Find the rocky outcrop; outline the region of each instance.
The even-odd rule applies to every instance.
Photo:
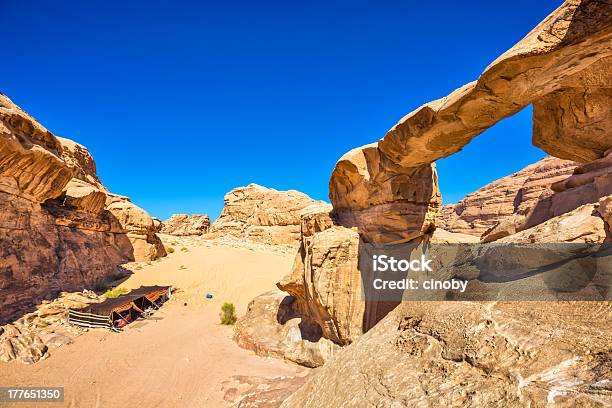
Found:
[[[451,232],[473,235],[479,237],[486,232],[490,234],[492,229],[502,224],[505,229],[511,226],[516,230],[521,224],[526,222],[528,214],[535,208],[539,201],[550,197],[554,192],[551,187],[554,183],[569,177],[577,166],[575,162],[548,157],[513,174],[497,180],[469,194],[456,204],[443,206],[436,222],[437,226]]]
[[[133,256],[135,261],[143,261],[154,260],[167,255],[163,244],[160,239],[156,234],[158,227],[146,211],[132,203],[128,197],[109,194],[106,201],[106,210],[110,212],[119,222],[131,243],[133,250]]]
[[[591,244],[602,243],[606,240],[606,230],[604,220],[597,210],[598,205],[594,204],[586,204],[572,211],[550,219],[542,223],[514,234],[498,240],[497,242],[518,243],[556,243],[560,242],[587,243]]]
[[[451,232],[445,230],[441,228],[436,228],[430,240],[431,243],[442,244],[470,243],[479,242],[479,239],[473,235]]]
[[[160,232],[166,234],[182,236],[194,236],[207,234],[210,228],[210,220],[207,214],[195,214],[191,215],[183,214],[173,214],[169,219],[163,222]]]
[[[582,165],[577,163],[553,158],[548,158],[527,167],[519,172],[491,183],[468,195],[457,204],[443,207],[437,223],[447,230],[480,236],[483,242],[495,241],[506,237],[510,238],[521,232],[568,213],[584,205],[591,204],[591,209],[603,197],[612,194],[612,153],[607,153],[604,157]]]
[[[294,310],[295,304],[295,299],[283,292],[277,290],[260,295],[249,303],[247,313],[236,322],[234,333],[234,339],[239,346],[253,351],[260,356],[273,357],[291,361],[307,367],[317,367],[322,365],[333,356],[334,352],[339,350],[339,346],[329,340],[323,338],[320,327],[301,319],[299,314]]]
[[[608,243],[612,242],[612,196],[608,196],[603,198],[599,200],[597,208],[597,212],[602,218],[604,222],[605,226],[606,238],[605,242]]]
[[[0,326],[0,361],[7,362],[15,359],[27,364],[31,364],[48,357],[51,349],[67,344],[72,343],[72,339],[81,333],[83,329],[67,324],[67,313],[70,308],[78,309],[90,304],[99,302],[104,299],[99,297],[93,292],[87,291],[74,293],[61,292],[60,297],[52,301],[46,301],[37,306],[37,310],[23,316],[11,324]]]
[[[300,237],[300,212],[310,205],[321,203],[314,200],[302,193],[294,190],[284,191],[279,191],[254,184],[248,186],[236,188],[225,195],[224,202],[224,207],[219,217],[211,226],[209,237],[233,237],[267,244],[298,245]]]
[[[609,302],[530,302],[529,308],[518,302],[483,303],[469,302],[404,302],[372,329],[326,364],[281,405],[285,408],[299,407],[430,406],[458,407],[473,406],[531,407],[548,405],[603,407],[612,403],[609,378],[612,373],[612,359],[608,337],[601,334],[608,332],[612,311]]]
[[[72,177],[72,171],[60,157],[62,149],[61,143],[55,136],[14,104],[5,95],[0,95],[0,135],[2,142],[0,146],[0,187],[3,192],[35,202],[41,203],[50,198],[54,198],[60,195],[64,187]]]
[[[310,236],[305,236],[293,264],[292,273],[277,284],[279,288],[296,298],[296,309],[305,321],[309,321],[319,326],[324,337],[342,345],[349,343],[363,333],[363,324],[365,305],[361,298],[361,278],[358,267],[359,235],[356,230],[336,226]]]
[[[341,225],[348,227],[356,227],[365,241],[383,243],[404,242],[421,237],[435,229],[435,218],[441,202],[441,198],[438,186],[435,164],[406,167],[395,164],[382,155],[380,149],[374,144],[355,149],[345,154],[337,163],[329,183],[330,195],[336,221]]]
[[[148,225],[152,220],[145,212],[132,204],[114,205],[116,200],[100,182],[95,172],[95,162],[84,147],[66,139],[57,138],[5,96],[0,94],[0,322],[8,321],[23,313],[44,298],[62,290],[79,290],[93,285],[116,271],[118,265],[136,259],[154,259],[164,253],[161,243],[150,243],[157,238]],[[147,244],[140,245],[145,235]]]
[[[107,189],[98,177],[95,162],[88,150],[83,146],[69,139],[58,137],[57,138],[62,147],[61,154],[61,158],[72,171],[73,173],[73,178],[81,180],[105,192],[109,192]]]

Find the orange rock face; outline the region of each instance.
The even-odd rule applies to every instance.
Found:
[[[95,161],[84,147],[67,139],[57,138],[3,95],[0,95],[0,321],[10,320],[44,297],[62,290],[79,290],[91,286],[117,270],[118,265],[135,259],[148,260],[164,255],[163,247],[154,232],[152,218],[125,198],[118,200],[102,185],[95,172]]]
[[[382,155],[380,149],[374,144],[355,149],[344,155],[337,163],[330,180],[330,199],[334,208],[334,214],[338,224],[348,227],[356,227],[365,241],[384,243],[409,241],[432,231],[435,227],[435,217],[439,209],[441,198],[438,186],[435,164],[430,164],[414,167],[405,167],[395,164]]]

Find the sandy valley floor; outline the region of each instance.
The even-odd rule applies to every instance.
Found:
[[[274,359],[262,358],[240,348],[231,340],[232,328],[218,324],[220,306],[225,301],[236,304],[238,316],[243,314],[249,301],[259,294],[274,288],[274,283],[288,272],[294,256],[275,252],[199,244],[185,240],[170,238],[176,251],[161,261],[131,265],[135,273],[120,286],[131,288],[149,284],[171,284],[182,290],[151,319],[134,323],[122,333],[94,330],[77,337],[73,344],[53,349],[49,358],[32,365],[25,365],[16,361],[0,366],[0,386],[65,386],[65,403],[48,406],[90,407],[220,407],[228,405],[223,398],[225,391],[232,386],[233,376],[277,377],[304,374],[305,369]],[[207,292],[214,294],[213,300],[204,299]],[[29,406],[21,403],[17,407]]]

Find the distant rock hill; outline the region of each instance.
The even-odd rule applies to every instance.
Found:
[[[203,235],[209,232],[210,226],[210,219],[208,215],[204,214],[195,214],[191,215],[183,214],[173,214],[170,218],[162,223],[160,231],[161,233],[166,234],[182,236],[196,236]]]
[[[294,190],[284,191],[278,191],[255,184],[251,184],[245,187],[238,187],[227,193],[224,198],[224,207],[219,217],[215,220],[210,229],[208,238],[223,237],[232,237],[238,239],[244,239],[265,244],[288,245],[298,245],[300,238],[300,214],[310,206],[325,205],[324,201],[315,201],[305,194]]]
[[[4,95],[0,95],[0,322],[9,320],[45,296],[64,290],[77,290],[94,285],[116,271],[119,264],[134,260],[153,260],[165,255],[163,245],[156,235],[154,222],[147,212],[133,204],[128,198],[110,193],[97,176],[95,162],[86,148],[70,140],[56,137]]]

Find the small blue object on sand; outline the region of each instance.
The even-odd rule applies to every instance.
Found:
[[[209,293],[207,293],[206,296],[207,299],[212,299],[213,297],[213,295]]]

